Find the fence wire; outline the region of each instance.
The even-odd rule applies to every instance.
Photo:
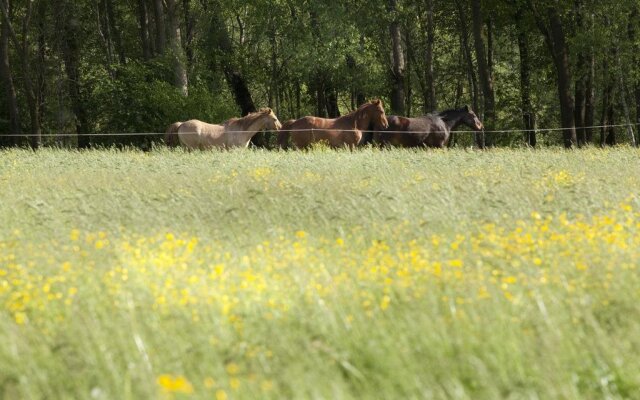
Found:
[[[526,129],[492,130],[484,130],[480,131],[470,130],[459,130],[451,131],[451,133],[462,134],[474,133],[495,134],[510,134],[536,132],[534,133],[555,132],[576,129],[594,129],[609,128],[632,127],[640,126],[640,123],[628,123],[630,124],[597,125],[584,127],[564,128],[548,128]],[[54,133],[32,134],[2,134],[0,137],[71,137],[88,136],[93,137],[100,136],[104,137],[113,136],[153,136],[166,135],[166,132],[113,132],[111,133],[86,133],[82,134],[74,133]],[[423,134],[432,133],[429,131],[390,131],[386,130],[382,131],[370,130],[341,129],[327,128],[312,128],[310,129],[290,129],[274,131],[275,132],[307,132],[312,133],[318,131],[323,131],[327,130],[343,132],[381,133],[406,134]],[[257,131],[230,131],[226,133],[251,133]]]

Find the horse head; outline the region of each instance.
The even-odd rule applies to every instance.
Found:
[[[264,127],[269,130],[280,130],[282,127],[282,125],[278,118],[275,114],[271,108],[262,108],[259,112],[265,124]]]
[[[482,123],[472,109],[467,105],[464,108],[465,113],[463,116],[462,122],[473,129],[477,131],[481,131],[485,128]]]
[[[379,98],[370,102],[363,107],[364,111],[365,111],[370,123],[374,128],[374,130],[383,130],[388,128],[389,124],[387,119],[382,101]]]

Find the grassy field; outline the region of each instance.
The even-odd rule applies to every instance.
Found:
[[[551,399],[640,398],[640,149],[620,148],[607,150],[373,151],[262,152],[100,151],[76,152],[58,150],[0,151],[0,398],[14,399],[317,398]]]

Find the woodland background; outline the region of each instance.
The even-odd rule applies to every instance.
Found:
[[[168,123],[193,118],[216,122],[269,105],[282,120],[308,115],[331,117],[343,115],[371,98],[383,98],[388,114],[415,116],[436,110],[471,105],[488,129],[521,129],[513,134],[486,134],[486,145],[540,144],[572,146],[636,143],[638,125],[592,129],[583,127],[640,123],[640,1],[426,0],[343,1],[315,0],[228,0],[0,0],[2,11],[0,41],[0,146],[57,144],[82,148],[97,144],[146,144],[152,136],[109,137],[103,133],[163,132]],[[545,133],[534,131],[538,128],[567,128]],[[458,144],[472,138],[459,135]],[[264,145],[264,138],[256,138],[256,144]]]

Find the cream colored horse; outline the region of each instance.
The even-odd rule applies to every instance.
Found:
[[[264,129],[273,130],[279,130],[282,126],[277,117],[270,108],[264,108],[257,112],[248,115],[242,118],[233,118],[220,124],[210,124],[197,120],[193,120],[187,121],[181,124],[178,130],[178,136],[181,144],[186,147],[192,149],[209,149],[215,147],[221,148],[240,147],[248,147],[250,140],[255,134]]]

